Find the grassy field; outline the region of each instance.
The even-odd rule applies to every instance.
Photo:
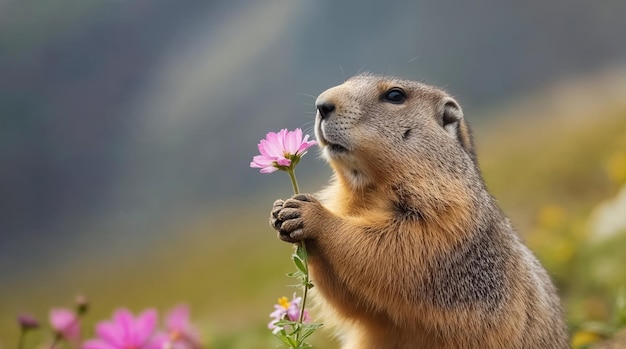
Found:
[[[585,98],[586,104],[573,106],[566,102],[581,100],[580,91],[563,93],[557,90],[491,111],[488,121],[475,126],[480,163],[489,188],[556,281],[565,304],[572,332],[590,334],[581,341],[600,338],[604,334],[610,335],[615,319],[615,303],[620,289],[626,287],[626,255],[622,252],[626,246],[626,234],[622,233],[600,240],[593,238],[590,222],[594,210],[600,203],[613,197],[626,182],[626,105],[610,98]],[[136,311],[152,306],[164,310],[183,300],[191,305],[194,318],[209,348],[272,348],[279,344],[266,328],[272,306],[278,297],[291,294],[294,290],[285,286],[291,282],[284,274],[293,270],[289,259],[291,247],[277,241],[266,221],[267,211],[275,195],[268,193],[267,197],[248,198],[206,209],[176,229],[176,238],[166,238],[134,256],[117,258],[105,263],[94,262],[87,256],[70,270],[53,272],[24,283],[23,289],[0,297],[0,348],[14,348],[17,330],[13,316],[16,310],[29,310],[43,319],[51,305],[71,305],[75,292],[83,292],[91,301],[91,310],[86,319],[86,333],[91,334],[91,324],[105,318],[118,306],[127,306]],[[317,333],[311,342],[319,348],[334,347],[325,333]],[[30,337],[32,346],[47,337]],[[600,323],[600,329],[589,330],[591,322]]]

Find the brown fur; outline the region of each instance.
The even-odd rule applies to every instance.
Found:
[[[322,93],[317,100],[316,134],[323,153],[334,171],[334,177],[327,188],[314,196],[307,194],[276,202],[270,220],[282,240],[289,242],[306,241],[311,272],[317,290],[324,322],[335,328],[344,348],[567,348],[568,343],[558,297],[547,274],[530,251],[523,245],[511,225],[486,190],[478,168],[472,139],[458,104],[442,90],[415,82],[369,75],[360,75]],[[383,96],[392,88],[401,88],[407,97],[397,104],[389,101]]]

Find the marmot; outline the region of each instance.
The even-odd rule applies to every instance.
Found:
[[[330,185],[316,195],[305,194],[274,202],[269,223],[278,231],[280,240],[292,243],[304,240],[308,249],[310,272],[321,302],[322,320],[335,328],[344,349],[417,348],[567,348],[569,344],[559,299],[549,276],[533,254],[524,244],[493,198],[487,191],[478,166],[471,134],[459,104],[444,91],[418,82],[366,74],[351,78],[341,85],[326,90],[316,100],[316,136],[323,155],[335,172]]]

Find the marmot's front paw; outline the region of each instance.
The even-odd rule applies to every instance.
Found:
[[[270,225],[279,232],[278,236],[281,240],[292,243],[298,242],[306,238],[311,238],[305,229],[305,224],[303,218],[303,211],[307,205],[316,204],[320,205],[317,200],[311,195],[307,194],[298,194],[285,201],[277,200],[273,206],[270,218]]]

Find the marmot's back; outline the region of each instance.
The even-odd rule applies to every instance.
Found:
[[[270,220],[282,240],[290,242],[305,240],[309,249],[311,274],[319,294],[324,323],[336,324],[345,348],[567,348],[568,343],[558,298],[549,277],[533,255],[521,242],[511,225],[486,190],[479,171],[471,135],[458,103],[442,90],[415,82],[369,75],[360,75],[322,93],[317,100],[316,135],[324,156],[336,173],[328,187],[316,195],[302,195],[276,203]]]

